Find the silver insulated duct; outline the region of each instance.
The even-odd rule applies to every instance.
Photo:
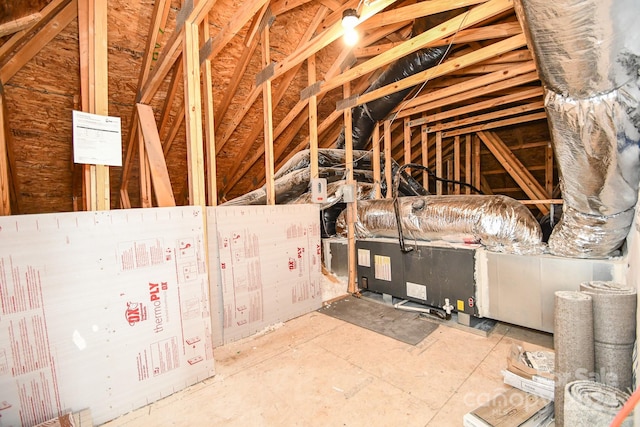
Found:
[[[563,217],[549,239],[550,252],[557,255],[584,258],[600,258],[614,255],[628,234],[637,200],[640,175],[640,88],[640,26],[637,0],[516,0],[516,11],[534,55],[545,92],[545,105],[558,165],[564,202]]]

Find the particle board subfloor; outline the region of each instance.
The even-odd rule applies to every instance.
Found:
[[[410,345],[318,312],[313,312],[288,322],[266,333],[214,349],[216,376],[114,420],[104,425],[129,427],[155,425],[202,426],[461,426],[464,414],[509,388],[503,383],[500,371],[506,368],[506,359],[511,343],[515,340],[553,347],[551,335],[499,324],[487,338],[442,325],[417,345]]]

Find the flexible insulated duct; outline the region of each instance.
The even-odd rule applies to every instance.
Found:
[[[640,175],[640,79],[640,26],[637,22],[637,0],[516,0],[516,11],[532,49],[545,91],[545,105],[558,165],[564,202],[563,217],[549,238],[549,250],[556,255],[584,258],[613,256],[628,234],[637,200]]]
[[[384,119],[408,94],[414,88],[408,88],[352,108],[352,121],[353,149],[360,150],[365,148],[376,122]],[[437,65],[443,58],[447,51],[446,47],[424,49],[405,56],[389,66],[367,90],[364,94],[398,81]],[[344,129],[335,144],[339,148],[344,148]]]
[[[408,240],[439,240],[464,243],[481,243],[491,251],[518,254],[539,254],[543,252],[542,236],[540,227],[530,210],[516,200],[500,195],[433,195],[429,196],[415,196],[398,198],[401,225]],[[398,227],[393,199],[361,200],[357,204],[357,214],[355,229],[357,238],[385,237],[398,238]],[[344,211],[336,220],[336,230],[339,235],[346,236],[347,225]]]

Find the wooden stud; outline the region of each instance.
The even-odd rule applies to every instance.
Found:
[[[356,280],[356,271],[357,267],[356,260],[355,233],[355,223],[357,219],[357,204],[355,195],[357,192],[353,172],[354,167],[353,154],[352,123],[352,110],[348,107],[344,112],[345,138],[345,164],[347,175],[346,180],[346,184],[354,187],[354,201],[347,203],[347,209],[346,216],[347,220],[348,266],[348,292],[353,294],[357,291]],[[350,97],[350,84],[346,83],[343,87],[343,95],[345,99]]]
[[[386,195],[387,200],[392,198],[392,187],[393,189],[392,180],[392,143],[391,128],[391,124],[390,120],[384,120],[384,151],[385,169]]]
[[[374,195],[374,199],[381,199],[381,164],[380,159],[381,155],[380,146],[380,131],[378,123],[375,122],[372,136],[373,164]]]
[[[309,101],[309,131],[310,153],[310,178],[313,179],[318,178],[318,132],[317,125],[318,127],[317,114],[317,97],[315,94],[310,96]],[[308,85],[310,86],[316,82],[316,58],[314,53],[307,58],[308,78]]]
[[[170,36],[153,68],[147,77],[145,83],[141,85],[137,98],[137,102],[142,103],[149,104],[164,81],[165,78],[173,67],[180,55],[187,48],[183,44],[185,30],[189,24],[199,25],[217,0],[199,0],[191,10],[185,20],[185,24]],[[199,51],[197,41],[193,47]]]
[[[139,125],[144,141],[144,145],[155,196],[157,202],[160,207],[176,206],[166,163],[152,108],[144,104],[137,104],[136,106],[138,111]]]
[[[9,179],[10,175],[9,171],[8,150],[8,146],[6,137],[8,125],[6,122],[5,112],[6,110],[4,106],[5,103],[4,94],[0,92],[0,216],[11,215],[10,191],[10,183]]]
[[[427,127],[422,125],[420,134],[421,136],[421,147],[422,165],[428,168],[429,163],[428,136]],[[430,180],[428,171],[423,170],[422,174],[423,186],[429,192],[429,184]]]
[[[454,172],[453,180],[460,182],[461,173],[460,169],[461,169],[460,165],[461,161],[460,144],[460,137],[456,136],[454,139],[454,160],[453,165],[454,169],[453,174]],[[460,189],[461,191],[460,184],[454,184],[454,193],[457,195],[461,194]]]
[[[473,184],[477,189],[481,189],[481,144],[479,139],[475,134],[472,138],[473,152]]]
[[[107,42],[107,3],[97,0],[80,0],[69,4],[76,7],[74,14],[78,16],[79,22],[79,42],[81,62],[81,79],[82,109],[87,112],[104,116],[108,116],[108,65]],[[89,210],[110,210],[110,198],[109,167],[104,165],[84,165],[84,185],[87,205],[85,208]]]
[[[403,126],[404,146],[404,164],[408,164],[411,163],[411,128],[409,125],[409,118],[405,118]],[[410,169],[406,169],[406,174],[411,174]]]
[[[207,205],[212,206],[217,206],[217,180],[216,153],[213,92],[212,83],[212,68],[210,59],[205,59],[202,64],[202,86],[204,110],[204,134],[206,170],[206,195]],[[203,37],[205,40],[209,38],[209,20],[207,15],[202,22],[203,30]]]
[[[435,171],[437,177],[442,177],[443,169],[442,143],[442,132],[436,132],[436,173]],[[436,181],[436,195],[442,195],[443,193],[442,181]]]
[[[148,78],[154,56],[154,48],[158,43],[161,28],[165,26],[169,11],[171,0],[158,0],[154,4],[147,42],[138,81],[138,88],[142,87]],[[134,148],[136,144],[135,138],[138,134],[137,127],[138,123],[137,116],[137,109],[133,108],[129,122],[129,129],[121,177],[120,200],[120,204],[122,208],[131,208],[131,206],[127,188],[132,165],[135,154]],[[158,132],[162,133],[168,114],[163,113],[168,109],[164,107]],[[175,82],[172,82],[165,104],[170,104],[173,99],[172,90]],[[174,66],[174,74],[173,78],[180,75],[182,71],[178,73]]]
[[[195,206],[206,206],[206,197],[204,171],[204,155],[202,143],[202,116],[200,82],[200,67],[198,43],[198,23],[186,22],[183,34],[183,43],[184,95],[186,131],[189,199],[189,204]],[[201,0],[201,4],[206,1]]]
[[[472,170],[471,166],[472,154],[472,139],[470,133],[465,136],[465,183],[472,185]],[[471,194],[471,189],[469,186],[465,186],[465,194]]]
[[[140,195],[141,207],[145,208],[149,208],[153,206],[152,201],[151,184],[150,167],[148,158],[146,152],[143,131],[139,126],[135,126],[138,133],[138,152],[139,168],[140,190]]]
[[[550,140],[545,146],[545,186],[548,197],[552,198],[553,196],[554,185],[553,172],[554,153]]]
[[[265,156],[265,174],[267,201],[267,205],[275,205],[276,201],[274,177],[274,163],[273,140],[273,115],[272,94],[271,79],[266,79],[262,85],[263,107],[264,150]],[[267,27],[263,30],[262,39],[262,61],[264,67],[271,63],[270,54],[269,28]]]

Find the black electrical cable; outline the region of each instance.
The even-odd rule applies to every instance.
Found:
[[[392,190],[394,209],[398,232],[399,245],[402,252],[405,253],[412,251],[414,247],[407,248],[404,241],[404,237],[402,227],[402,223],[399,210],[398,194],[399,176],[404,170],[408,168],[425,170],[428,174],[431,177],[437,181],[456,184],[469,187],[478,194],[483,194],[481,191],[472,185],[467,183],[455,180],[451,180],[439,177],[429,168],[423,165],[411,163],[409,163],[398,168],[395,173],[393,179],[393,186]]]

